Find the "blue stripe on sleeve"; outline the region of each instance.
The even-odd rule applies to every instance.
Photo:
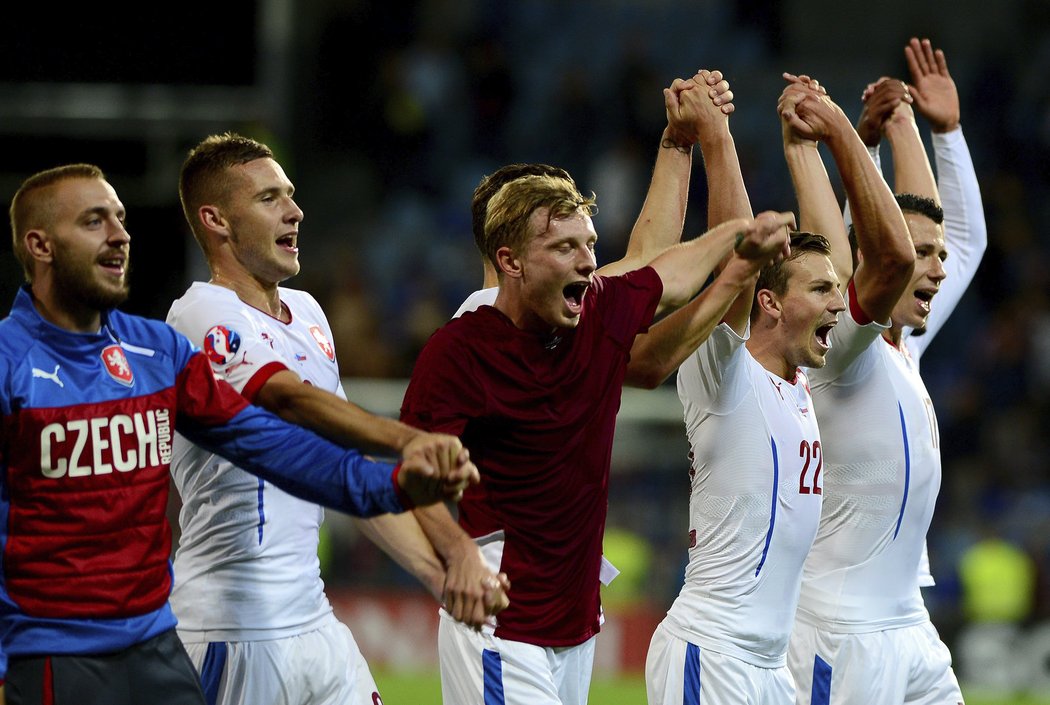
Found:
[[[771,509],[770,522],[762,555],[754,575],[758,576],[763,566],[767,556],[774,530],[778,496],[779,478],[779,469],[778,454],[775,440],[770,437],[773,463],[773,477]]]

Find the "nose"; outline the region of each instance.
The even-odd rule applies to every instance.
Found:
[[[113,218],[108,231],[107,243],[113,246],[121,246],[130,243],[131,235],[126,229],[123,223],[118,218]]]
[[[934,281],[941,281],[945,279],[947,275],[943,262],[939,257],[932,257],[933,262],[928,271],[927,276]]]
[[[839,288],[835,287],[833,290],[833,296],[827,310],[836,314],[846,309],[846,307],[844,298]]]
[[[286,215],[285,221],[291,223],[301,223],[304,218],[304,213],[294,200],[295,199],[288,198],[290,206]]]
[[[588,246],[582,246],[582,255],[577,258],[577,271],[587,277],[597,269],[596,258],[594,251]]]

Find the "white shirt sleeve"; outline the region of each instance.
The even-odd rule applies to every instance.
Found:
[[[939,192],[944,213],[944,228],[948,258],[945,262],[946,276],[933,303],[924,335],[907,338],[907,344],[914,359],[918,360],[929,344],[951,314],[973,279],[987,246],[987,231],[979,186],[972,160],[961,127],[949,133],[932,134]]]
[[[682,363],[678,370],[677,385],[679,396],[687,410],[691,407],[697,412],[723,415],[732,411],[745,396],[748,379],[744,369],[746,363],[745,344],[750,332],[749,324],[744,336],[739,336],[727,323],[720,323],[703,344]]]

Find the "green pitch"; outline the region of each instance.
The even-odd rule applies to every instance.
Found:
[[[378,684],[385,705],[441,705],[440,686],[437,674],[392,672],[373,670],[373,674]],[[591,687],[588,705],[645,705],[646,700],[644,684],[641,676],[621,678],[595,678]],[[1050,697],[1025,696],[1013,698],[980,697],[975,695],[966,695],[966,705],[1050,705]]]

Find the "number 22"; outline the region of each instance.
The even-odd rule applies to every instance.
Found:
[[[799,493],[821,495],[820,475],[823,461],[820,441],[811,442],[804,440],[800,443],[800,458],[804,458],[804,464],[800,474],[799,485]],[[811,463],[815,463],[815,468],[812,477],[811,485],[807,484],[806,479]]]

